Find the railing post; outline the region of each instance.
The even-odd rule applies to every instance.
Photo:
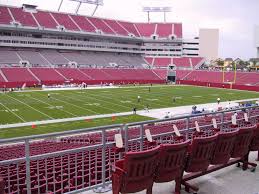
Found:
[[[140,151],[143,151],[144,135],[144,126],[143,123],[140,127],[140,135],[141,137],[140,142],[141,140],[140,145]]]
[[[102,186],[99,187],[92,190],[96,193],[103,193],[107,192],[111,190],[111,186],[105,184],[106,180],[105,182],[106,176],[105,178],[106,174],[106,130],[108,129],[102,129],[102,163],[101,161],[102,168],[102,172],[101,176],[102,182]]]
[[[186,129],[189,130],[189,127],[190,119],[191,118],[187,117],[186,122]]]
[[[121,126],[120,129],[120,133],[123,138],[123,127],[125,126]],[[119,159],[122,159],[122,152],[119,152]]]
[[[220,131],[223,131],[224,117],[224,112],[222,112],[221,117],[221,124]]]
[[[128,144],[129,146],[128,137],[128,125],[127,124],[125,125],[124,126],[125,140],[125,152],[128,152]]]
[[[187,115],[186,121],[186,125],[187,133],[185,133],[186,139],[188,139],[188,135],[190,126],[190,119]]]
[[[245,109],[249,111],[245,111],[247,112],[248,120],[250,118],[251,110],[251,108],[247,108],[249,109]]]
[[[105,155],[106,151],[105,153],[106,149],[105,151],[106,147],[106,130],[102,130],[102,184],[105,185],[105,169],[106,171],[105,166]]]
[[[31,194],[31,185],[30,170],[30,148],[29,141],[27,138],[25,141],[25,151],[26,167],[26,180],[27,190],[27,194]]]

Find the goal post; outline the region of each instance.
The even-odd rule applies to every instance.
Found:
[[[231,83],[231,87],[232,89],[232,84],[235,84],[236,83],[237,73],[236,63],[234,63],[234,76],[232,81],[227,80],[226,82],[225,79],[225,72],[226,74],[225,68],[227,67],[223,66],[222,71],[222,83]]]

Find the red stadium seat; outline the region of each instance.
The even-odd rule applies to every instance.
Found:
[[[125,160],[120,160],[115,163],[114,171],[112,174],[112,186],[113,194],[119,194],[119,192],[126,193],[138,192],[147,189],[147,194],[152,194],[152,188],[156,169],[158,161],[159,151],[159,147],[155,148],[150,150],[139,152],[134,152],[136,153],[130,152],[125,154]]]
[[[159,164],[157,169],[156,176],[154,181],[157,183],[168,182],[174,180],[176,181],[175,193],[180,193],[179,186],[180,188],[182,174],[185,166],[187,150],[190,141],[185,141],[185,142],[177,144],[162,144],[160,147]]]
[[[0,194],[4,194],[4,190],[5,186],[4,180],[1,176],[0,179]]]
[[[246,156],[244,155],[247,155],[249,151],[249,147],[253,136],[253,132],[255,128],[255,126],[251,126],[253,127],[244,128],[240,128],[236,137],[235,143],[234,144],[234,148],[231,154],[231,157],[234,158],[241,158]]]
[[[189,148],[187,161],[185,169],[186,172],[197,172],[206,171],[209,167],[212,155],[215,149],[215,146],[218,135],[216,133],[215,135],[208,137],[195,137],[192,142],[192,143]],[[184,180],[183,179],[182,183],[185,187],[185,191],[189,192],[190,188],[195,191],[198,191],[198,188],[191,185]]]
[[[212,157],[210,164],[215,165],[222,164],[226,164],[229,160],[231,158],[231,154],[233,149],[237,134],[238,134],[238,130],[234,130],[236,131],[226,132],[219,132],[215,147],[215,150]]]
[[[252,138],[251,143],[249,146],[249,151],[259,151],[259,125],[258,123],[256,127],[254,127],[253,134]],[[246,157],[244,161],[243,162],[243,169],[247,169],[249,165],[253,167],[252,170],[253,171],[254,171],[257,165],[258,164],[247,161],[249,160],[249,156],[248,154],[244,157]]]

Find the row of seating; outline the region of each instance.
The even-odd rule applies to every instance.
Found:
[[[164,81],[155,74],[152,70],[146,69],[110,69],[72,68],[0,68],[0,87],[8,86],[8,83],[12,87],[21,87],[25,82],[28,86],[32,86],[40,84],[48,85],[55,84],[62,84],[66,82],[82,84],[80,83],[84,82],[90,84],[112,83],[113,82],[125,84],[138,82],[139,83],[164,83]]]
[[[12,18],[23,26],[32,27],[42,27],[52,29],[58,29],[58,26],[63,26],[66,30],[75,31],[80,31],[96,33],[98,29],[99,30],[106,34],[128,36],[131,34],[137,37],[150,37],[155,34],[160,37],[164,38],[168,38],[170,35],[174,35],[175,37],[182,38],[182,23],[165,23],[167,24],[159,23],[136,23],[126,22],[115,20],[106,19],[89,17],[64,13],[51,12],[47,11],[36,10],[36,12],[29,12],[25,11],[21,8],[13,7],[0,6],[0,24],[10,25],[13,20]]]
[[[243,162],[243,170],[247,169],[249,164],[256,168],[256,164],[248,162],[249,151],[259,151],[259,123],[256,125],[252,125],[251,123],[247,123],[247,127],[238,128],[236,125],[219,132],[215,131],[215,133],[204,137],[205,131],[199,133],[191,139],[185,140],[179,143],[173,144],[162,144],[152,149],[139,152],[129,152],[125,154],[124,159],[116,161],[114,168],[113,166],[112,182],[113,194],[138,192],[146,189],[148,194],[152,194],[152,187],[154,182],[159,183],[175,180],[176,184],[175,189],[175,194],[180,194],[181,185],[184,185],[187,192],[191,189],[197,192],[198,188],[186,182],[192,179],[220,169],[236,163]],[[184,175],[184,171],[189,174]]]
[[[94,133],[88,133],[79,135],[75,135],[66,137],[62,137],[57,140],[47,140],[35,142],[30,142],[30,156],[54,152],[76,148],[79,148],[80,146],[84,146],[100,144],[102,141],[102,132],[96,132]],[[153,135],[157,135],[172,132],[172,126],[176,125],[180,131],[182,131],[187,128],[186,122],[185,118],[180,120],[173,121],[167,122],[157,123],[154,125],[148,125],[144,126],[144,129],[149,129]],[[25,144],[16,144],[18,145],[0,146],[0,161],[8,160],[18,158],[25,157]],[[196,117],[192,119],[189,119],[189,128],[195,128],[195,123],[197,120],[202,129],[210,130],[212,123],[212,117],[216,120],[218,127],[220,127],[221,115],[215,115],[211,116],[201,117]],[[141,136],[141,132],[139,127],[131,127],[128,134],[128,139],[135,139]],[[114,135],[120,131],[116,129],[107,131],[105,135],[106,139],[106,142],[114,142]],[[243,112],[237,112],[236,116],[239,126],[245,126],[244,120],[244,116]],[[229,122],[226,124],[224,124],[223,128],[227,128],[231,123],[231,119],[232,113],[224,114],[224,121]],[[253,116],[259,115],[259,110],[255,109],[250,111],[250,117],[255,117]],[[191,138],[192,132],[191,130],[190,133],[182,132],[187,138]],[[122,136],[125,136],[125,132],[121,131]],[[202,126],[209,126],[207,128]],[[253,122],[257,122],[255,119]]]
[[[195,70],[176,70],[176,80],[185,80],[197,82],[215,83],[219,83],[234,82],[235,73],[231,71],[229,72],[225,72],[224,75],[224,80],[223,77],[223,72],[219,71],[196,70]],[[235,83],[239,85],[258,85],[259,81],[259,73],[257,72],[237,72],[236,74],[236,78]],[[163,79],[167,79],[167,69],[154,69],[154,72],[158,75]]]
[[[235,73],[233,72],[228,72],[224,73],[224,77],[223,78],[223,73],[218,71],[201,71],[195,70],[197,71],[192,71],[186,78],[185,76],[185,80],[189,80],[203,82],[219,83],[230,82],[234,82]],[[236,74],[236,78],[235,82],[236,84],[245,85],[253,85],[259,82],[259,77],[257,72],[237,72]]]
[[[102,172],[105,172],[105,181],[111,180],[111,168],[110,164],[118,160],[120,156],[124,156],[123,149],[119,149],[113,144],[115,134],[121,133],[124,138],[125,132],[118,130],[106,131],[106,140],[109,145],[105,150],[105,169],[102,168],[102,148],[92,148],[88,151],[87,147],[95,145],[97,146],[102,144],[102,135],[98,132],[79,136],[65,137],[58,140],[53,140],[34,142],[30,144],[30,155],[39,155],[46,153],[57,152],[72,149],[78,149],[82,147],[86,148],[84,151],[70,151],[70,153],[59,154],[55,154],[55,156],[47,157],[42,156],[42,159],[32,159],[30,163],[31,183],[32,193],[62,193],[82,188],[87,188],[102,183]],[[214,135],[216,133],[211,124],[212,115],[205,117],[198,117],[191,119],[189,123],[190,127],[194,127],[197,120],[201,126],[200,127],[204,132],[198,133],[194,130],[185,131],[186,125],[185,120],[179,120],[175,122],[170,122],[153,125],[147,125],[144,129],[149,129],[154,137],[154,142],[145,141],[143,145],[139,140],[135,140],[140,137],[140,127],[129,128],[129,138],[128,150],[134,152],[138,152],[142,149],[149,150],[160,144],[171,143],[169,144],[183,143],[189,139],[194,139],[198,137],[206,138]],[[27,193],[26,184],[26,166],[24,160],[7,165],[0,165],[0,176],[4,181],[4,188],[6,193]],[[0,153],[2,161],[23,157],[25,148],[24,145],[1,146]],[[252,117],[259,114],[258,109],[250,110],[250,122],[255,123],[259,122],[259,117]],[[237,115],[239,127],[249,126],[243,119],[243,113],[239,112]],[[174,124],[178,126],[183,138],[178,138],[175,134],[172,136],[173,131],[172,126]],[[228,122],[232,114],[225,114],[224,120]],[[229,129],[230,123],[222,126],[223,129]],[[220,122],[220,117],[214,114],[217,122]],[[161,137],[161,133],[166,135]],[[204,124],[207,127],[202,127]]]
[[[183,57],[177,58],[159,57],[145,57],[146,62],[152,66],[158,68],[165,68],[169,66],[170,65],[174,65],[178,68],[183,68],[196,69],[204,63],[204,58],[200,57]]]
[[[28,49],[12,49],[0,48],[0,64],[7,64],[16,65],[20,64],[20,61],[28,61],[30,65],[34,66],[45,67],[49,67],[52,65],[57,65],[62,66],[67,65],[72,62],[76,63],[84,67],[89,66],[99,66],[103,67],[106,66],[110,66],[110,64],[116,64],[121,67],[129,67],[133,66],[136,67],[141,68],[145,61],[141,55],[120,54],[116,53],[102,52],[80,51],[63,51],[43,49],[42,50]]]

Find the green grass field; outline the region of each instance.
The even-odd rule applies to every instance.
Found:
[[[69,122],[57,123],[40,125],[36,125],[36,128],[32,128],[31,126],[12,128],[8,128],[0,129],[0,138],[11,138],[25,136],[32,135],[45,134],[55,132],[67,131],[70,130],[87,128],[100,126],[107,125],[121,124],[125,123],[142,121],[147,120],[153,120],[153,118],[146,117],[138,115],[132,115],[128,116],[122,116],[116,117],[116,120],[114,121],[110,118],[101,118],[97,119],[85,120]]]
[[[110,89],[73,90],[67,91],[54,91],[50,92],[38,91],[0,94],[0,125],[6,124],[55,119],[76,117],[94,115],[113,113],[126,112],[132,111],[132,108],[136,106],[137,110],[143,110],[148,105],[150,109],[171,107],[216,102],[217,97],[220,97],[222,101],[235,100],[254,98],[259,98],[259,93],[254,92],[231,90],[189,86],[152,86],[150,93],[148,87],[126,87]],[[53,132],[63,130],[68,130],[94,126],[97,125],[85,125],[85,122],[81,121],[82,122],[69,122],[42,126],[42,130],[37,128],[38,132],[35,134],[46,132]],[[138,116],[134,117],[123,117],[123,123],[151,119]],[[6,130],[0,129],[0,138],[11,137],[15,130],[20,130],[16,128],[13,132]],[[31,135],[36,133],[28,128],[19,128],[24,130],[24,132],[17,135]],[[98,125],[112,124],[106,119],[101,119],[98,123]],[[137,103],[137,96],[141,96],[141,102]],[[47,96],[48,92],[51,95],[49,100]],[[176,102],[173,102],[172,98],[176,97]]]

